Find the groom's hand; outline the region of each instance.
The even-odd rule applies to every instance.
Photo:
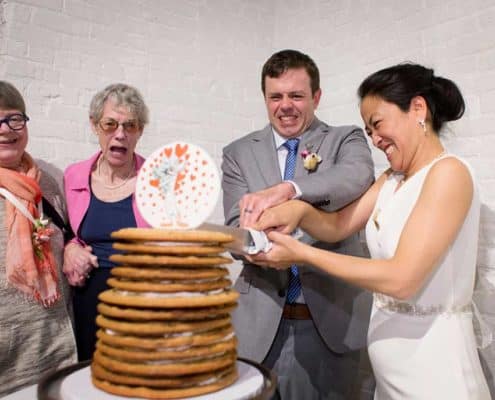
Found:
[[[257,192],[245,194],[239,202],[240,218],[240,227],[250,227],[255,224],[264,210],[275,206],[293,198],[296,194],[294,186],[289,182],[284,182]]]

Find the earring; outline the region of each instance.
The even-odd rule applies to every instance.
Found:
[[[426,125],[424,120],[419,120],[418,122],[419,124],[422,128],[425,134],[426,132]]]

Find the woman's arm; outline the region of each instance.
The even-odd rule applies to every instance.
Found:
[[[380,189],[386,178],[386,174],[383,174],[368,190],[364,195],[339,211],[329,213],[316,208],[305,202],[298,200],[293,200],[282,204],[276,207],[266,210],[262,215],[254,228],[260,230],[268,231],[273,229],[285,233],[290,233],[298,226],[315,239],[331,243],[342,240],[363,228],[371,215]]]
[[[465,165],[453,158],[447,158],[436,163],[428,174],[417,202],[403,230],[394,256],[389,259],[367,259],[338,254],[311,247],[274,231],[268,234],[275,245],[269,253],[257,255],[254,260],[257,264],[274,266],[278,268],[285,268],[292,263],[301,263],[310,264],[337,277],[369,290],[386,294],[401,299],[407,299],[416,293],[455,239],[465,219],[473,198],[473,184],[471,176]]]

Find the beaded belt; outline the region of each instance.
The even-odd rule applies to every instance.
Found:
[[[393,312],[415,316],[421,316],[425,317],[430,316],[444,314],[450,315],[455,314],[471,312],[472,310],[472,305],[471,303],[461,306],[453,306],[447,307],[443,305],[429,305],[427,306],[402,302],[381,294],[375,293],[374,296],[374,303],[378,308]]]

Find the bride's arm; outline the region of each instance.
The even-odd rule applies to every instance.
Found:
[[[270,232],[269,237],[276,244],[269,253],[257,255],[254,262],[263,266],[265,262],[278,268],[285,268],[292,263],[310,264],[339,278],[369,290],[383,293],[401,299],[407,299],[417,292],[454,240],[465,219],[473,197],[473,184],[470,173],[464,164],[453,158],[447,158],[436,163],[428,174],[417,202],[403,230],[394,256],[389,259],[367,259],[334,253],[311,247],[277,232]]]
[[[307,203],[299,200],[292,200],[275,207],[265,210],[253,228],[260,230],[266,230],[275,229],[284,233],[290,233],[298,226],[315,239],[328,242],[336,242],[346,238],[364,227],[372,212],[380,189],[386,178],[387,172],[382,175],[362,196],[342,209],[331,213],[318,209]]]

